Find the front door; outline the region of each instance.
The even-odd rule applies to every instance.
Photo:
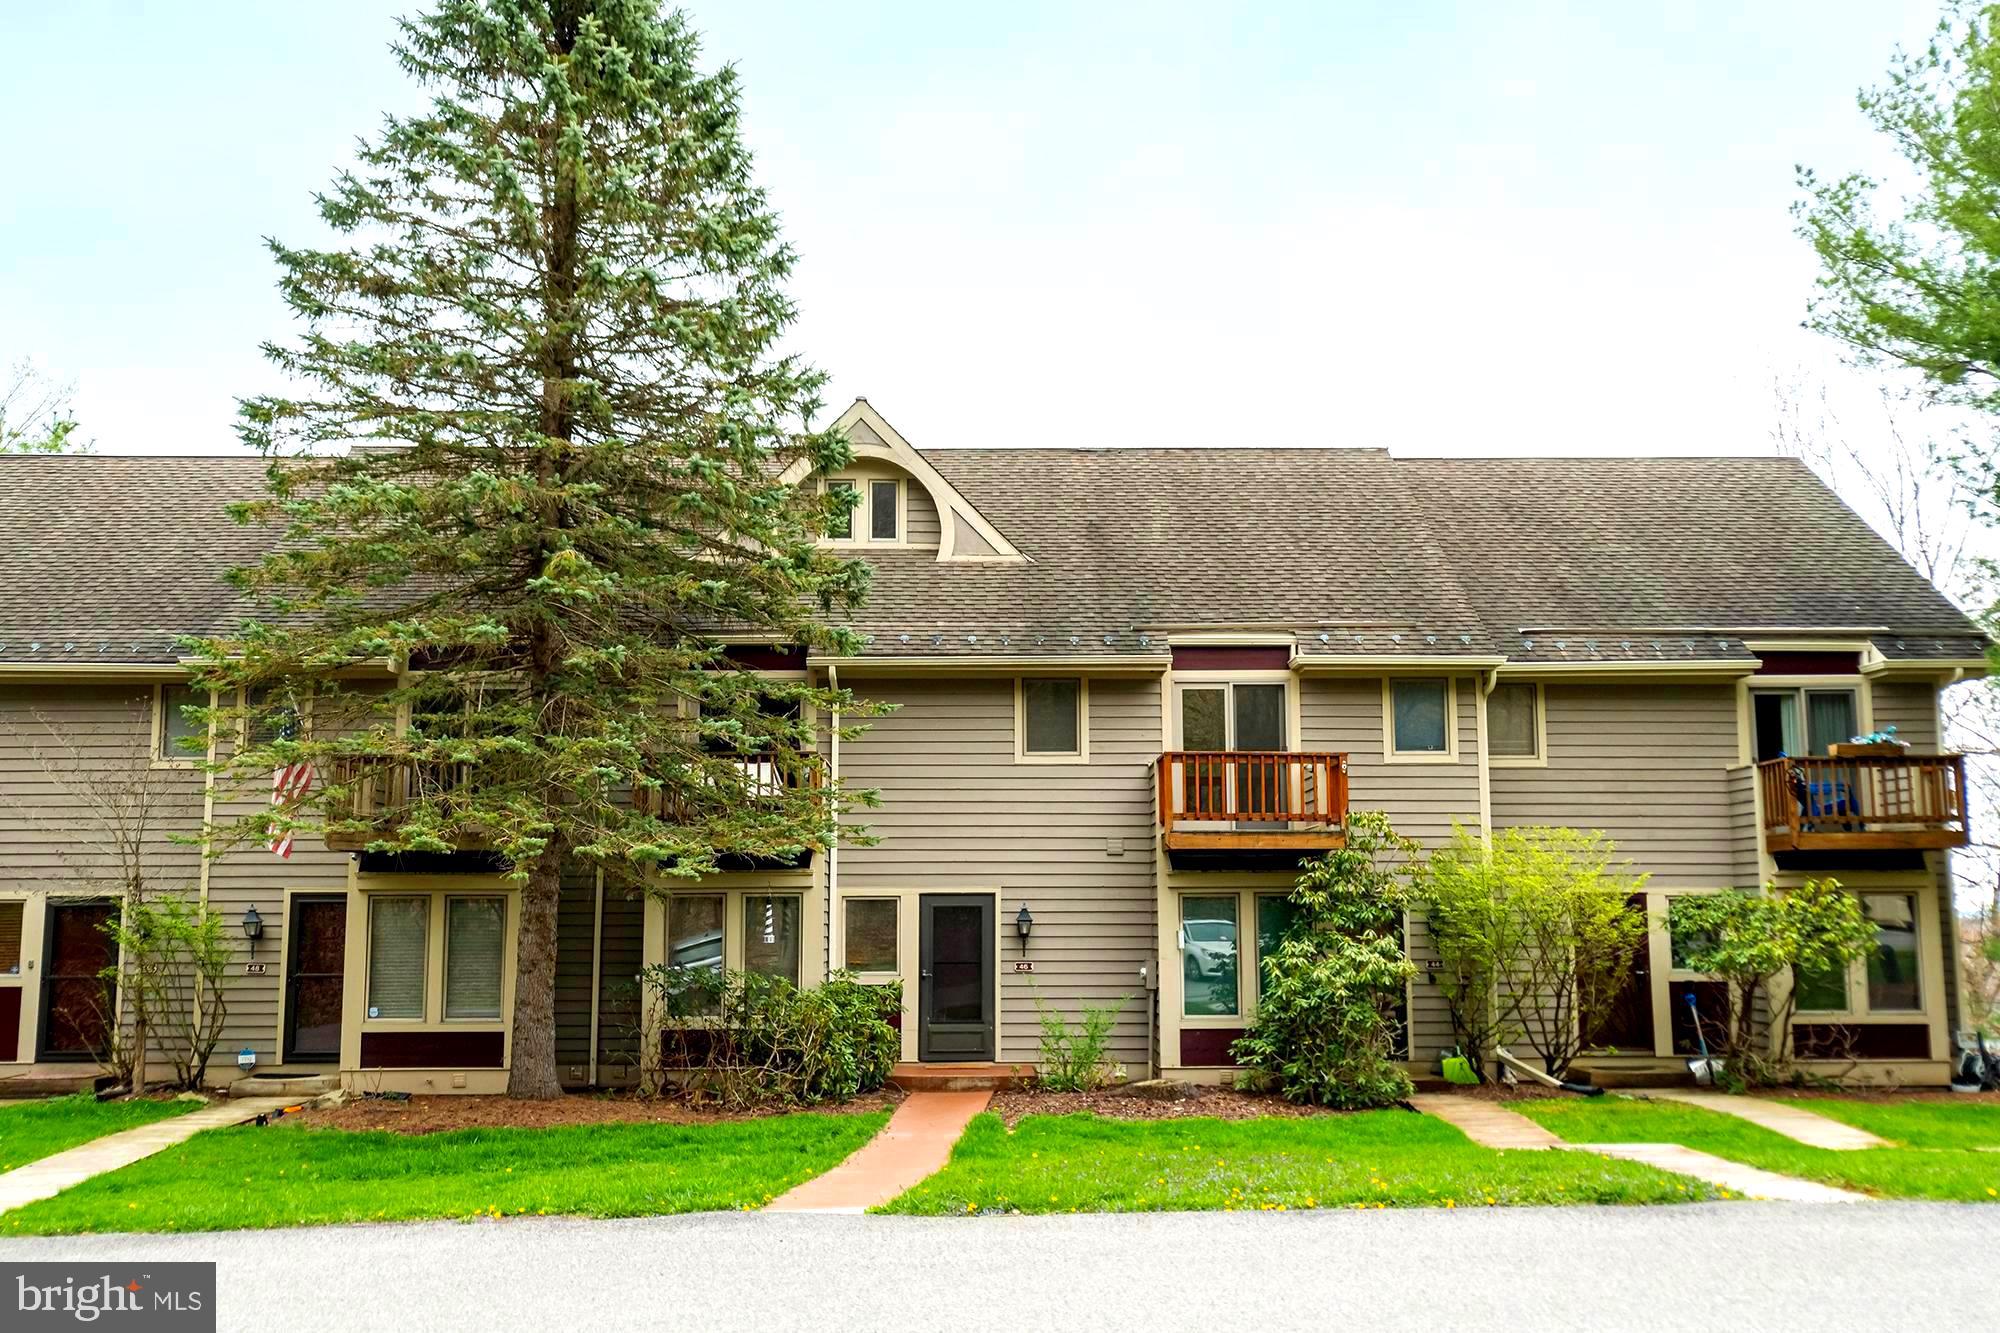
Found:
[[[86,1060],[104,1053],[116,1006],[116,983],[103,977],[103,971],[117,961],[116,945],[107,929],[114,918],[115,904],[103,901],[52,901],[48,909],[43,984],[43,1021],[40,1026],[40,1057],[47,1060]]]
[[[1653,1054],[1655,1050],[1654,1012],[1650,966],[1650,942],[1643,936],[1632,956],[1627,984],[1612,1002],[1605,1023],[1596,1032],[1592,1047],[1624,1054]],[[1629,905],[1642,913],[1646,911],[1646,895],[1640,894],[1628,899]]]
[[[918,1055],[922,1061],[991,1061],[995,1052],[995,901],[990,895],[921,895],[920,900],[919,944]]]
[[[293,897],[289,922],[284,1060],[312,1062],[337,1060],[340,1052],[347,904],[345,896]]]

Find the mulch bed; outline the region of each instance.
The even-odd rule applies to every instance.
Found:
[[[515,1100],[504,1096],[464,1095],[419,1095],[406,1100],[364,1097],[352,1098],[338,1107],[308,1110],[285,1118],[311,1127],[344,1130],[383,1130],[411,1135],[471,1129],[510,1128],[542,1128],[572,1125],[655,1123],[695,1125],[759,1119],[799,1109],[836,1114],[892,1110],[902,1095],[886,1090],[860,1096],[848,1102],[809,1108],[768,1108],[749,1111],[730,1111],[665,1097],[643,1097],[628,1093],[574,1094],[552,1101]]]
[[[996,1092],[988,1108],[999,1114],[1010,1128],[1027,1115],[1062,1115],[1088,1111],[1106,1118],[1161,1120],[1203,1117],[1237,1120],[1271,1117],[1299,1117],[1340,1113],[1325,1108],[1295,1105],[1270,1094],[1251,1093],[1223,1087],[1205,1087],[1185,1099],[1160,1099],[1133,1095],[1112,1089],[1083,1093],[1063,1093],[1026,1090]]]

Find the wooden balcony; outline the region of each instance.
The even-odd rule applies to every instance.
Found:
[[[1167,850],[1314,852],[1343,847],[1348,798],[1347,757],[1344,753],[1261,751],[1181,751],[1162,754],[1157,766],[1159,816]]]
[[[1803,851],[1945,849],[1968,844],[1964,758],[1958,755],[1901,756],[1786,757],[1757,764],[1765,844],[1771,852]]]
[[[352,786],[351,818],[368,823],[367,829],[328,830],[324,841],[331,851],[360,851],[394,827],[401,811],[415,799],[442,803],[448,810],[450,801],[470,790],[471,770],[467,765],[414,762],[367,766],[358,761],[335,761],[331,768],[333,784]],[[718,784],[732,787],[740,776],[744,798],[752,802],[784,790],[818,784],[820,770],[803,755],[788,763],[773,753],[714,757],[728,770],[714,778]],[[631,792],[635,809],[673,823],[680,813],[671,795],[654,789]],[[491,843],[476,833],[467,840],[462,850],[485,850]]]

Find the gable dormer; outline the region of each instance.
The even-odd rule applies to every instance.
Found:
[[[831,539],[834,545],[864,553],[870,549],[935,550],[939,562],[1026,563],[1027,558],[962,495],[864,399],[857,399],[833,424],[846,432],[854,453],[848,465],[822,479],[826,486],[851,486],[858,494],[848,535]],[[803,472],[790,480],[803,481]]]

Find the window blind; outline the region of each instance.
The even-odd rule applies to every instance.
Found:
[[[430,899],[426,897],[374,897],[369,900],[369,934],[368,1018],[423,1019],[425,1015],[427,933]]]
[[[0,974],[15,975],[20,974],[23,903],[18,901],[0,901]]]
[[[500,897],[448,898],[446,906],[446,967],[444,1013],[446,1019],[495,1019],[500,1018],[505,914],[505,899]]]

